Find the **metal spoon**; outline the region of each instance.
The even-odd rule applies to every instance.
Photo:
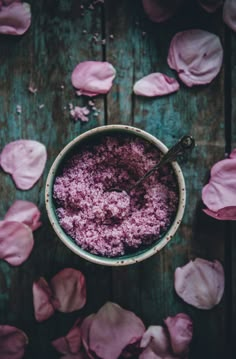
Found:
[[[128,194],[144,180],[149,177],[152,173],[154,171],[161,167],[163,165],[170,162],[175,161],[178,156],[183,154],[187,151],[192,149],[195,145],[195,141],[193,137],[188,135],[185,135],[163,155],[158,163],[147,172],[138,180],[131,186],[127,189],[115,188],[111,188],[107,191],[111,192],[113,191],[118,192],[126,191]]]

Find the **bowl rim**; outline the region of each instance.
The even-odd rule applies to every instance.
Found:
[[[176,161],[170,163],[176,176],[179,190],[179,201],[176,215],[169,229],[157,243],[151,247],[136,255],[134,254],[129,258],[118,257],[111,258],[99,256],[91,253],[79,247],[64,231],[59,224],[58,220],[53,208],[53,203],[52,192],[54,181],[54,177],[61,162],[67,153],[76,145],[83,140],[96,134],[114,131],[120,132],[118,131],[129,133],[140,137],[148,141],[164,153],[168,151],[168,148],[159,139],[147,132],[133,126],[114,124],[110,125],[106,125],[94,128],[83,133],[76,137],[65,146],[59,153],[52,164],[47,176],[45,190],[45,202],[47,214],[50,222],[59,239],[73,252],[84,259],[97,264],[108,266],[123,266],[140,262],[150,257],[161,250],[174,236],[182,220],[184,213],[186,202],[186,190],[184,177],[180,167]]]

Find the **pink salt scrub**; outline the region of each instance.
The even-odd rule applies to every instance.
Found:
[[[92,143],[85,145],[67,161],[60,174],[55,179],[53,195],[57,206],[56,212],[61,226],[67,234],[71,236],[80,247],[94,254],[110,257],[123,255],[131,252],[138,248],[143,248],[158,239],[169,227],[177,210],[178,200],[177,182],[174,174],[169,165],[163,167],[154,173],[142,183],[128,194],[124,191],[119,193],[107,191],[113,187],[117,187],[126,189],[133,184],[147,171],[159,161],[160,151],[146,141],[134,136],[122,135],[99,137]]]

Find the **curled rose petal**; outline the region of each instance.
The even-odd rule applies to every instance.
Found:
[[[30,227],[33,231],[40,227],[42,223],[39,220],[40,216],[40,212],[37,206],[33,203],[28,201],[20,200],[16,200],[11,207],[10,207],[5,216],[4,219],[8,221],[14,221],[23,223]]]
[[[209,183],[203,187],[202,192],[202,199],[208,210],[218,213],[217,212],[227,207],[231,207],[228,211],[223,211],[224,217],[227,212],[231,215],[236,212],[236,182],[233,180],[236,176],[236,162],[235,151],[233,151],[230,156],[230,158],[225,159],[218,162],[212,167],[210,177]],[[235,207],[234,211],[232,206]]]
[[[28,338],[25,333],[21,330],[15,327],[8,325],[0,325],[0,358],[5,359],[22,359],[24,356],[26,346],[28,343]]]
[[[150,326],[146,331],[143,336],[140,345],[144,350],[140,356],[139,355],[139,359],[169,359],[174,358],[171,353],[171,350],[169,340],[166,329],[165,329],[161,326]]]
[[[226,24],[234,31],[236,31],[236,4],[235,0],[225,0],[225,2],[223,8],[223,19],[225,23]]]
[[[53,277],[50,282],[50,286],[52,290],[54,298],[54,303],[53,301],[54,306],[58,311],[65,312],[70,312],[81,309],[85,305],[86,301],[86,287],[85,278],[83,274],[79,271],[72,268],[65,268]]]
[[[80,329],[78,325],[78,321],[77,320],[75,324],[70,330],[65,337],[58,338],[53,341],[52,342],[53,347],[59,352],[63,354],[77,354],[80,352],[81,348],[81,333]]]
[[[95,315],[96,314],[92,313],[84,319],[82,323],[80,328],[81,330],[81,337],[83,345],[89,357],[93,359],[93,357],[90,352],[89,347],[89,338],[90,328]]]
[[[210,210],[211,209],[203,209],[204,212],[208,215],[218,220],[236,220],[236,206],[228,206],[230,207],[225,207],[215,212]]]
[[[169,317],[166,319],[164,321],[168,329],[170,340],[171,346],[173,353],[182,357],[183,355],[187,355],[189,351],[189,345],[192,339],[193,333],[193,324],[191,319],[187,314],[183,313],[178,313],[177,315],[173,317]]]
[[[16,140],[8,144],[3,148],[0,159],[0,164],[4,171],[12,175],[14,181],[18,189],[26,190],[30,189],[38,180],[42,174],[45,166],[47,155],[45,146],[39,142],[31,140]]]
[[[0,222],[0,258],[3,259],[13,266],[17,266],[23,263],[29,256],[33,248],[34,243],[32,231],[28,226],[22,223],[13,221],[4,221],[6,220]]]
[[[210,83],[218,74],[222,65],[223,57],[223,49],[219,37],[206,31],[198,29],[194,29],[177,33],[173,38],[170,45],[167,61],[171,68],[177,71],[179,77],[187,86],[191,87],[194,85],[201,85]]]
[[[201,258],[198,258],[193,261],[191,261],[182,267],[177,268],[175,272],[175,283],[174,283],[176,292],[185,302],[194,306],[201,309],[210,309],[219,303],[223,295],[224,289],[224,271],[222,266],[220,262],[216,260],[212,262]]]
[[[13,35],[21,35],[25,33],[28,29],[31,23],[31,11],[29,3],[11,2],[11,4],[8,0],[9,5],[7,6],[2,6],[0,10],[0,33],[2,34]]]
[[[97,357],[105,359],[117,359],[125,348],[130,344],[134,344],[140,340],[145,330],[143,322],[133,313],[120,307],[120,306],[114,303],[108,302],[101,308],[93,318],[89,332],[89,347],[92,352],[96,354]]]
[[[175,14],[178,8],[183,2],[183,0],[142,0],[143,4],[144,10],[151,21],[159,23],[167,20]]]
[[[53,315],[55,310],[52,304],[52,297],[53,295],[51,290],[48,284],[45,279],[41,277],[39,280],[34,282],[33,285],[33,299],[34,309],[35,319],[39,322],[41,322],[47,319]]]
[[[78,64],[75,68],[72,73],[71,81],[73,86],[78,90],[77,93],[81,95],[91,96],[89,97],[95,96],[99,94],[105,94],[109,92],[111,88],[114,77],[115,79],[116,72],[114,68],[111,64],[107,62],[93,61],[85,61]]]
[[[136,95],[151,97],[157,96],[161,96],[175,92],[179,89],[179,83],[173,78],[161,73],[153,73],[144,77],[135,83],[133,90]]]
[[[218,8],[222,6],[223,2],[223,0],[198,0],[199,3],[202,8],[206,11],[210,13],[211,13],[215,12]]]

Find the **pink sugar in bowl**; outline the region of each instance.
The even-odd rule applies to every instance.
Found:
[[[142,261],[160,251],[174,236],[182,220],[185,208],[186,194],[185,182],[181,169],[176,161],[163,165],[129,192],[127,188],[131,186],[157,163],[168,150],[166,146],[158,139],[146,132],[134,127],[122,125],[107,125],[90,130],[78,136],[63,148],[54,161],[47,177],[45,194],[46,208],[50,222],[59,239],[71,250],[79,256],[87,260],[101,265],[116,266],[126,265]],[[124,191],[113,191],[118,187]]]

